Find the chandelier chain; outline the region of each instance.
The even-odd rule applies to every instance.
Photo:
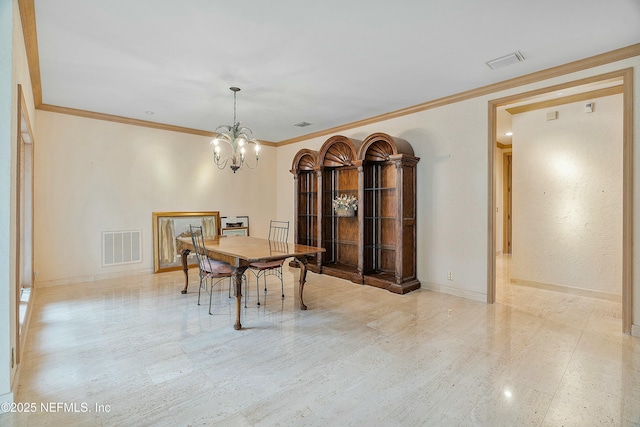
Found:
[[[236,117],[236,99],[237,91],[234,91],[234,110],[233,123],[234,127],[237,122]]]

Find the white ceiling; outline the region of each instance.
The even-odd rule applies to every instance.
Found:
[[[43,103],[209,131],[233,121],[233,96],[229,86],[240,86],[237,105],[238,119],[260,139],[276,142],[353,122],[599,54],[640,42],[640,0],[484,0],[327,0],[310,2],[301,0],[35,0]],[[495,71],[484,63],[518,50],[524,55],[525,61]],[[293,124],[307,120],[313,125],[301,129]]]

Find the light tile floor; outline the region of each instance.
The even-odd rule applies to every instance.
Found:
[[[492,305],[420,289],[403,296],[310,272],[304,294],[309,311],[297,309],[294,283],[299,271],[286,266],[285,301],[280,300],[279,283],[271,282],[271,290],[261,308],[255,306],[255,287],[250,291],[249,308],[243,310],[243,331],[233,330],[235,306],[225,287],[214,294],[214,315],[208,315],[206,305],[197,306],[197,274],[192,270],[190,293],[182,296],[183,274],[178,272],[39,289],[36,294],[17,401],[35,406],[35,413],[0,414],[0,426],[263,426],[280,425],[303,426],[459,426],[541,426],[640,426],[640,339],[621,334],[620,304],[508,284],[509,259],[500,257],[498,303]]]

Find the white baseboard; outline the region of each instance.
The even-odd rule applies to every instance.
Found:
[[[102,280],[127,277],[153,273],[153,269],[147,268],[142,268],[140,269],[129,270],[116,272],[81,276],[69,277],[60,279],[46,280],[36,280],[35,285],[37,287],[47,287],[67,285]]]
[[[511,283],[515,285],[535,288],[579,296],[604,300],[621,303],[622,299],[621,295],[598,291],[561,285],[538,282],[515,278],[511,278]]]
[[[433,283],[422,283],[421,287],[426,289],[432,291],[445,294],[452,295],[476,301],[487,302],[487,297],[486,293],[482,293],[473,291],[466,290],[439,284]]]

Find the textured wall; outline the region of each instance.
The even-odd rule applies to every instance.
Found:
[[[595,100],[595,112],[589,113],[583,112],[586,101],[518,114],[513,117],[513,277],[522,280],[579,288],[621,295],[622,223],[622,95],[615,95]],[[546,121],[548,111],[558,111],[558,120]]]

